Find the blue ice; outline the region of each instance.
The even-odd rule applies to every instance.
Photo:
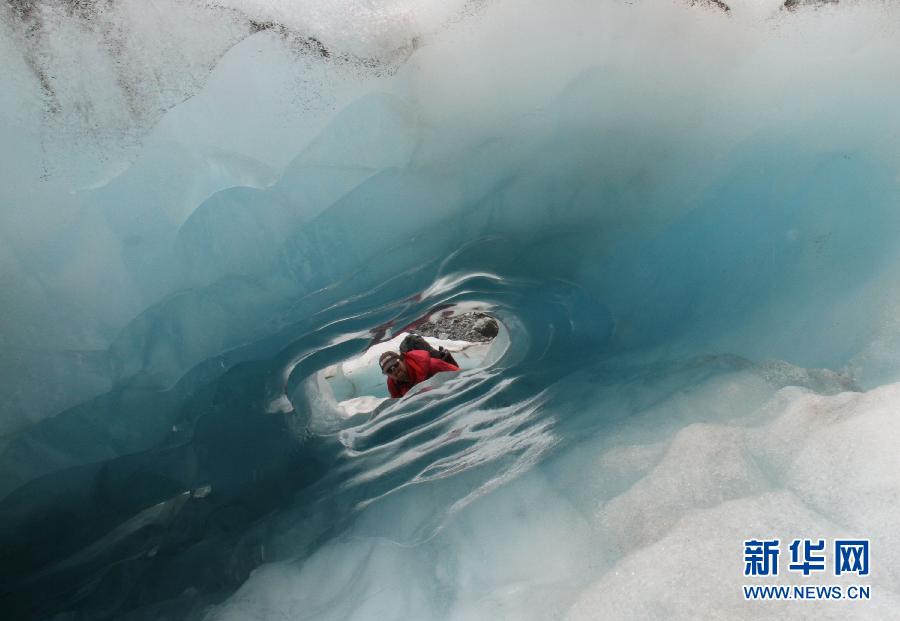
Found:
[[[900,13],[887,3],[709,2],[374,2],[66,3],[36,0],[7,3],[0,28],[0,196],[0,605],[9,619],[505,619],[890,618],[897,609],[900,363],[900,209]],[[370,416],[340,417],[320,375],[432,312],[456,306],[490,310],[505,328],[482,366],[435,378],[429,390],[382,404]],[[877,596],[866,602],[747,602],[741,597],[743,540],[754,538],[869,538],[877,564],[864,579]]]

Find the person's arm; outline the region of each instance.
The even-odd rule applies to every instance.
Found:
[[[458,366],[451,364],[437,358],[431,358],[430,363],[430,368],[431,374],[447,371],[459,371],[460,369]]]
[[[388,388],[391,398],[399,398],[402,396],[399,388],[393,378],[387,378],[387,384]]]

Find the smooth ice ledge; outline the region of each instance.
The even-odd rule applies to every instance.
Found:
[[[754,619],[761,614],[793,616],[799,604],[804,613],[831,620],[860,614],[889,618],[900,601],[891,577],[900,565],[900,541],[894,534],[894,499],[900,490],[900,457],[874,463],[870,456],[894,455],[900,432],[894,406],[900,398],[900,383],[865,392],[824,396],[794,387],[777,390],[756,370],[728,373],[675,391],[647,411],[633,414],[599,438],[587,439],[456,513],[435,533],[416,535],[430,517],[429,499],[434,491],[424,484],[405,491],[401,499],[385,500],[345,534],[299,565],[272,565],[258,570],[242,589],[212,617],[216,619],[269,619],[288,614],[303,619],[417,618],[422,619],[548,618],[595,619],[600,610],[614,618],[665,619],[727,618]],[[780,584],[869,584],[876,595],[871,602],[747,602],[741,592],[743,540],[757,536],[792,538],[866,537],[877,543],[878,570],[869,577],[819,575],[808,579],[782,570]],[[640,389],[648,395],[668,392],[675,375],[667,373]],[[723,419],[717,411],[729,396],[748,404]],[[647,426],[666,428],[647,443]],[[600,400],[617,398],[608,390],[600,390]],[[578,486],[561,484],[576,478]]]

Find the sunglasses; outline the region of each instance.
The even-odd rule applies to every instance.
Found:
[[[383,368],[383,373],[388,376],[398,369],[400,365],[398,361],[395,361]]]

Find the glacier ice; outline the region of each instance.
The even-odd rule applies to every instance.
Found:
[[[15,0],[0,10],[0,194],[0,604],[8,618],[163,619],[577,619],[805,618],[892,618],[899,602],[900,540],[897,536],[900,264],[895,241],[900,225],[899,13],[885,3],[716,2],[413,2],[229,0],[218,3]],[[500,317],[505,329],[482,367],[469,369],[365,416],[341,417],[321,374],[437,309],[474,303]],[[874,598],[866,602],[745,602],[740,593],[742,541],[754,536],[872,539]],[[785,575],[784,582],[824,584],[828,578]]]

